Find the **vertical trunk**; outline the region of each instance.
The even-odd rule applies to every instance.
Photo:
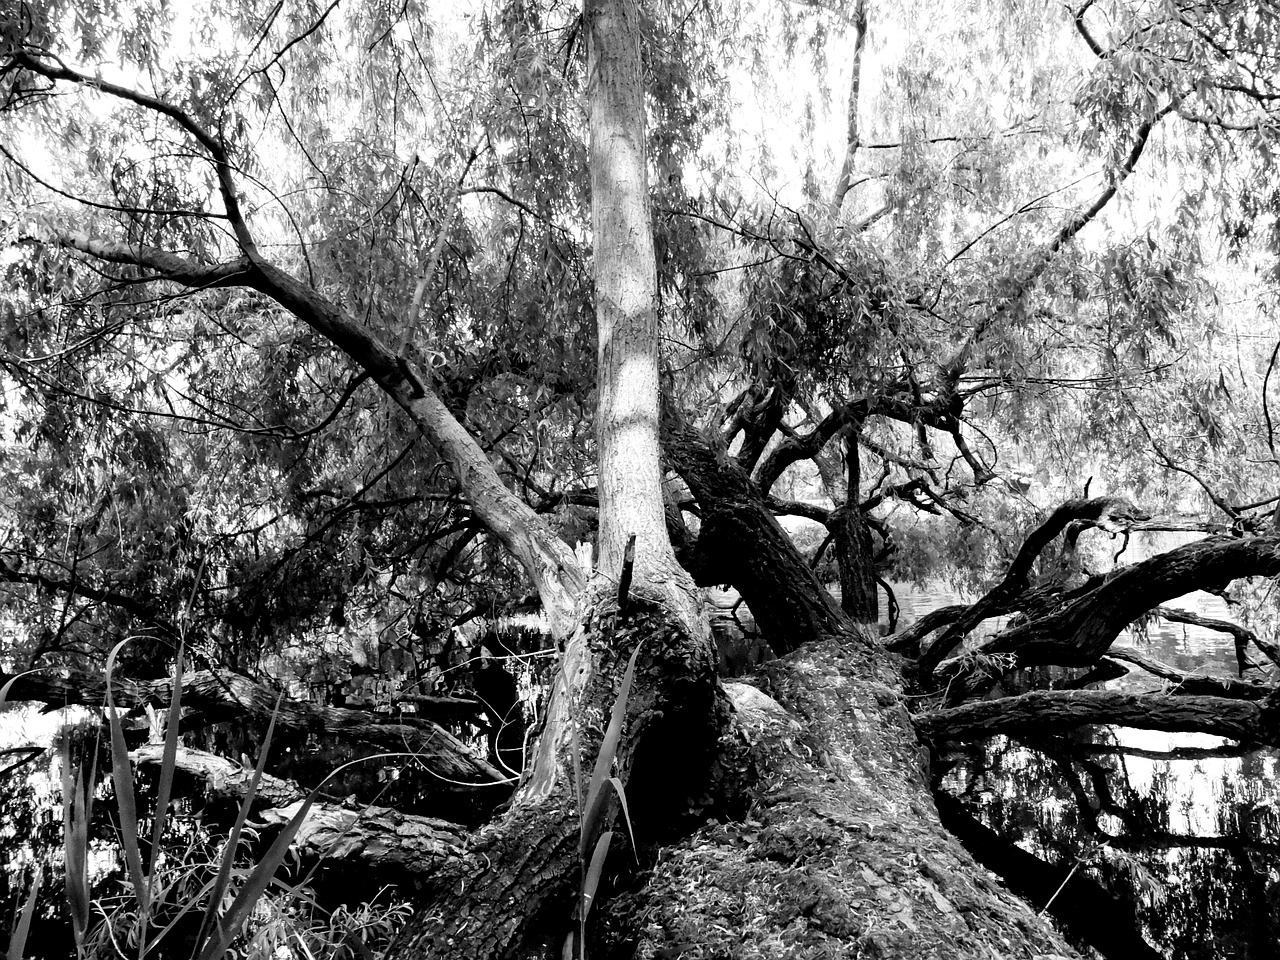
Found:
[[[638,10],[629,0],[586,0],[584,15],[587,40],[591,194],[598,343],[598,389],[597,425],[600,505],[599,570],[607,579],[618,580],[628,537],[636,535],[635,580],[643,584],[677,568],[665,525],[658,443],[659,399],[656,265],[650,216],[645,149],[645,127]]]
[[[875,623],[878,618],[878,605],[871,533],[858,505],[860,498],[860,462],[857,439],[858,433],[855,429],[846,436],[845,460],[848,484],[845,504],[833,512],[831,520],[841,587],[842,610],[855,622]]]

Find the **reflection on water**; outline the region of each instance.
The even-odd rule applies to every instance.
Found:
[[[1214,736],[1093,727],[1033,748],[1002,738],[943,757],[944,788],[1002,836],[1051,863],[1072,866],[1104,884],[1123,905],[1138,916],[1145,938],[1170,960],[1222,960],[1280,955],[1275,919],[1280,913],[1280,757],[1275,750],[1246,750]],[[1117,640],[1183,672],[1223,677],[1237,676],[1236,649],[1231,635],[1195,626],[1156,621],[1140,631],[1128,631]],[[940,606],[970,599],[936,587],[898,589],[904,623]],[[1230,621],[1236,618],[1220,597],[1196,592],[1167,604],[1208,617]],[[1103,686],[1132,694],[1160,690],[1162,681],[1133,666],[1126,675]],[[1194,537],[1161,535],[1136,543],[1124,559],[1133,563]]]

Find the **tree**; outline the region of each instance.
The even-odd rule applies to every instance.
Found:
[[[1263,258],[1271,239],[1250,237],[1271,160],[1275,21],[1261,6],[1234,20],[1211,9],[1087,5],[1063,18],[1011,7],[1005,22],[1029,52],[1019,77],[1040,112],[1002,129],[993,109],[968,114],[931,95],[947,64],[928,49],[908,51],[894,108],[865,118],[866,52],[878,27],[914,13],[860,3],[771,14],[790,46],[825,52],[824,34],[844,30],[851,67],[837,174],[785,204],[757,196],[707,154],[732,127],[732,71],[714,65],[751,36],[726,29],[731,12],[590,0],[580,16],[555,4],[499,4],[466,22],[481,38],[474,56],[419,8],[216,10],[182,25],[157,8],[131,25],[72,15],[59,4],[26,7],[3,21],[4,158],[14,200],[7,209],[6,394],[13,389],[14,504],[2,575],[25,631],[13,659],[70,668],[71,679],[23,678],[11,696],[96,702],[86,668],[115,631],[146,633],[120,702],[164,701],[163,665],[181,636],[205,659],[190,704],[212,718],[229,707],[269,715],[288,634],[305,633],[310,650],[388,667],[387,651],[332,651],[326,632],[396,633],[420,680],[451,628],[533,590],[560,650],[538,743],[513,793],[493,796],[505,773],[436,724],[480,711],[474,699],[419,696],[434,719],[373,722],[363,711],[290,700],[281,721],[369,743],[409,743],[432,773],[463,785],[477,830],[383,808],[361,822],[337,806],[319,809],[298,842],[317,850],[341,830],[346,854],[370,871],[416,879],[405,955],[507,956],[573,941],[587,857],[608,819],[589,822],[574,769],[591,769],[632,654],[637,664],[615,767],[635,830],[634,871],[616,833],[609,911],[594,911],[602,950],[816,956],[857,948],[890,956],[1070,953],[1058,932],[985,879],[939,818],[923,746],[1113,721],[1275,743],[1271,686],[1130,698],[1050,690],[977,701],[1026,666],[1097,664],[1126,625],[1190,588],[1276,574],[1280,553],[1256,492],[1268,476],[1221,478],[1231,453],[1272,440],[1253,423],[1223,428],[1219,404],[1243,388],[1208,348],[1168,374],[1217,261],[1194,218],[1208,210],[1226,223],[1237,256]],[[1020,515],[994,455],[1038,450],[1076,486],[1082,460],[1135,442],[1160,468],[1193,476],[1241,536],[1205,540],[1111,575],[1051,568],[1046,552],[1063,536],[1062,567],[1082,527],[1125,532],[1153,520],[1123,496],[1063,498],[1045,518]],[[955,519],[976,578],[996,574],[980,599],[882,639],[868,627],[895,543],[891,503]],[[694,584],[732,583],[777,655],[753,685],[722,686]],[[1188,180],[1205,156],[1222,172],[1145,235],[1119,221],[1085,245],[1164,136],[1168,170]],[[817,519],[836,554],[841,601],[793,542],[777,515]],[[1172,396],[1202,436],[1175,452],[1149,410]],[[951,656],[984,620],[1016,612],[1022,618],[961,658]],[[975,7],[935,26],[944,41],[968,36],[990,11]],[[826,502],[775,494],[808,463]],[[568,540],[578,530],[595,537],[595,570]],[[1051,445],[1102,418],[1078,446]],[[594,397],[595,443],[578,427]],[[1096,160],[1102,175],[1060,188]],[[194,36],[210,45],[198,58],[181,53]],[[869,152],[896,158],[860,174]],[[1067,67],[1085,78],[1069,97]],[[1064,217],[1044,199],[1066,193]]]

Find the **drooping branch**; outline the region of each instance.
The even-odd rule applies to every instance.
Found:
[[[250,234],[239,204],[231,162],[224,144],[180,108],[161,99],[69,68],[53,57],[20,51],[9,56],[13,65],[49,79],[86,86],[171,119],[201,146],[213,163],[226,212],[244,256],[230,263],[206,265],[157,248],[70,232],[58,234],[53,242],[104,261],[140,266],[160,278],[194,289],[216,286],[244,286],[266,294],[325,337],[374,378],[408,414],[452,469],[477,516],[516,558],[535,583],[557,636],[568,636],[577,620],[577,600],[585,586],[585,577],[572,551],[539,516],[506,488],[477,443],[448,410],[426,378],[361,324],[319,293],[262,257]]]
[[[1243,675],[1245,665],[1245,648],[1251,644],[1259,650],[1276,666],[1280,666],[1280,647],[1273,643],[1263,639],[1253,631],[1232,622],[1203,616],[1192,612],[1169,607],[1161,606],[1154,611],[1164,619],[1171,622],[1182,623],[1229,634],[1234,638],[1240,674]]]
[[[13,64],[55,82],[60,80],[87,87],[169,118],[200,144],[212,160],[220,193],[228,219],[241,249],[249,261],[257,262],[258,252],[241,209],[229,156],[223,142],[198,124],[190,114],[173,104],[133,89],[70,68],[50,54],[35,55],[25,50],[18,50],[9,55]]]
[[[572,550],[555,535],[545,519],[507,489],[478,443],[447,408],[436,391],[419,374],[406,378],[402,359],[367,328],[310,287],[269,262],[243,260],[207,266],[153,247],[102,239],[82,233],[66,233],[55,238],[58,244],[101,260],[138,266],[152,272],[157,280],[171,281],[186,287],[243,286],[264,293],[329,340],[370,375],[409,416],[452,469],[466,498],[477,516],[522,565],[537,588],[557,637],[570,634],[576,621],[577,599],[585,586],[585,577]]]

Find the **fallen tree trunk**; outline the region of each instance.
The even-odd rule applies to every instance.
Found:
[[[1132,695],[1108,691],[1037,691],[1017,696],[978,702],[915,716],[915,725],[924,739],[932,743],[970,741],[1002,734],[1025,736],[1050,735],[1087,725],[1104,724],[1170,732],[1199,732],[1252,743],[1280,746],[1280,727],[1276,711],[1269,703],[1209,696]]]

